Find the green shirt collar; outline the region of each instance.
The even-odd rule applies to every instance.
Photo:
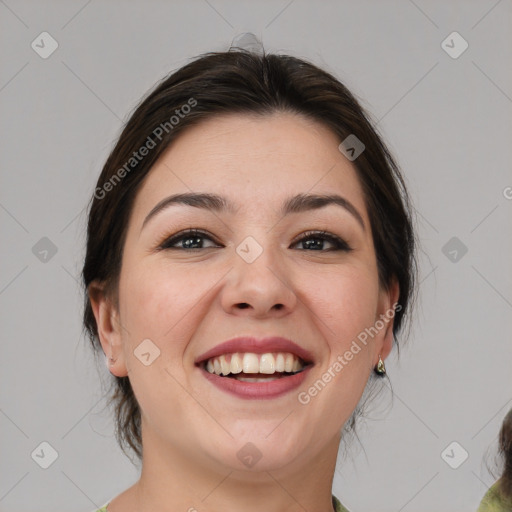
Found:
[[[349,512],[340,502],[334,495],[332,495],[332,499],[335,512]]]

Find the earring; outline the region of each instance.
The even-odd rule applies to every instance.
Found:
[[[379,355],[379,359],[377,364],[374,370],[377,375],[382,376],[386,375],[386,369],[383,361],[381,358],[380,353]]]
[[[115,360],[112,356],[112,352],[108,359],[109,363],[108,361],[108,366],[112,366],[114,364]],[[110,348],[112,351],[112,344],[110,344]]]

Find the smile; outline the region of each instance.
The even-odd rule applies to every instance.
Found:
[[[248,382],[267,382],[299,373],[304,369],[306,365],[299,357],[294,354],[284,352],[259,354],[247,352],[248,353],[239,353],[225,354],[208,359],[204,366],[209,373],[220,376],[233,378],[239,381]]]
[[[313,366],[313,355],[308,350],[294,342],[282,337],[273,336],[260,339],[253,337],[241,337],[232,339],[215,346],[196,358],[195,364],[208,381],[223,392],[245,399],[270,399],[279,397],[288,393],[300,386]]]

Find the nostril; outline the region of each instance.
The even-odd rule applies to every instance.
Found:
[[[241,309],[245,309],[249,307],[249,304],[245,303],[240,303],[239,306]]]

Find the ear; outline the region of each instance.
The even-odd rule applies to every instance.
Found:
[[[384,361],[391,351],[393,344],[393,329],[395,309],[399,296],[399,285],[397,279],[393,277],[393,279],[387,288],[382,288],[379,292],[379,303],[376,321],[381,320],[386,324],[379,338],[375,348],[377,352],[374,356],[374,365],[377,365],[379,354]]]
[[[119,377],[127,376],[128,372],[125,363],[121,333],[122,327],[119,317],[119,313],[109,297],[107,295],[104,284],[94,280],[88,287],[88,295],[95,318],[100,342],[106,357],[107,366],[112,374]]]

